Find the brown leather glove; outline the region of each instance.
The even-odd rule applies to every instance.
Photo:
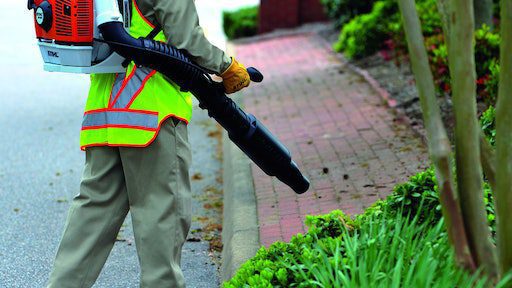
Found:
[[[250,77],[246,69],[242,64],[238,62],[232,57],[232,63],[221,75],[225,89],[226,93],[229,94],[236,92],[248,86],[251,82]]]

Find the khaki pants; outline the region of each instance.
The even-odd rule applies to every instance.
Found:
[[[146,148],[133,148],[95,147],[86,149],[86,162],[79,195],[75,197],[69,211],[62,240],[59,247],[48,287],[66,288],[71,287],[91,287],[96,280],[115,242],[118,233],[127,213],[131,211],[136,246],[141,268],[141,287],[185,287],[184,278],[180,267],[181,251],[190,227],[191,213],[191,190],[188,170],[191,158],[186,125],[182,122],[169,120],[164,123],[156,140]]]

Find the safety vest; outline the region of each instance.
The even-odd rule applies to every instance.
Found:
[[[103,146],[146,147],[155,139],[163,122],[170,117],[174,117],[188,123],[192,113],[191,93],[181,92],[179,86],[169,81],[160,73],[145,67],[137,67],[133,62],[128,65],[125,73],[113,74],[91,74],[91,83],[82,124],[80,139],[80,144],[82,151],[88,147]],[[129,33],[133,38],[146,37],[156,27],[144,17],[134,0],[132,0],[133,10]],[[160,32],[153,39],[157,41],[167,42],[164,32]]]

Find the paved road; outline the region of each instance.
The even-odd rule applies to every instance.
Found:
[[[3,0],[0,12],[0,25],[4,42],[0,47],[0,83],[2,87],[0,113],[0,287],[43,287],[49,273],[71,198],[77,194],[84,155],[78,148],[80,126],[88,83],[88,76],[44,73],[39,53],[34,43],[32,16],[25,10],[25,1]],[[196,199],[193,210],[196,215],[193,229],[200,229],[203,224],[198,216],[215,217],[214,212],[203,210],[205,192],[221,188],[217,178],[220,168],[220,163],[217,153],[218,139],[213,137],[216,127],[203,112],[196,111],[190,130],[194,159],[191,174],[201,172],[201,179],[192,183]],[[131,224],[128,218],[120,237],[123,241],[117,242],[107,263],[95,287],[138,287],[139,269],[133,239]],[[208,241],[186,243],[182,263],[189,287],[212,287],[218,284],[217,265],[208,254]],[[206,5],[199,5],[200,14],[205,15],[204,10],[212,8]],[[220,25],[218,18],[215,25]]]

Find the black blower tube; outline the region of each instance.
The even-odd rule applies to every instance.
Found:
[[[158,71],[180,86],[182,91],[189,91],[198,99],[200,108],[207,110],[210,117],[214,118],[228,133],[230,139],[255,163],[268,175],[277,177],[281,181],[293,189],[296,193],[301,194],[309,189],[310,183],[300,172],[289,151],[267,128],[252,115],[246,113],[229,98],[225,94],[223,85],[213,81],[205,70],[191,61],[184,52],[170,45],[160,42],[143,38],[135,39],[126,32],[121,22],[109,22],[98,26],[105,42],[116,52],[127,59],[134,61],[138,65],[144,66]],[[258,82],[263,81],[263,76],[255,68],[247,68],[252,80]]]

